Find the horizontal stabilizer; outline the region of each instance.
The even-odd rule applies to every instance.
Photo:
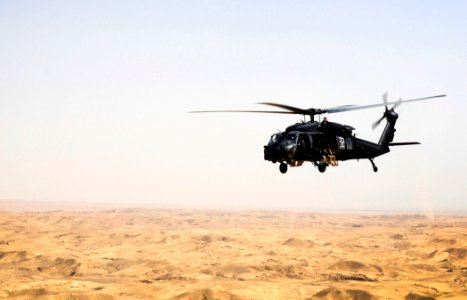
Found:
[[[394,143],[390,143],[387,145],[392,146],[396,146],[411,145],[417,145],[421,143],[419,142],[396,142]]]

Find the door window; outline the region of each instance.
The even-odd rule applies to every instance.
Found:
[[[346,138],[346,144],[347,150],[353,150],[353,142],[351,138]]]
[[[339,150],[345,150],[345,141],[343,137],[339,137],[339,135],[337,138]]]

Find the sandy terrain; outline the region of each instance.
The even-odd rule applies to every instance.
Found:
[[[432,299],[467,299],[467,216],[438,216],[433,220],[417,215],[361,215],[254,211],[233,212],[180,210],[120,209],[94,212],[0,212],[0,298],[30,299],[126,299],[130,298],[177,299]]]

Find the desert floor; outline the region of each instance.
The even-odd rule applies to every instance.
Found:
[[[419,215],[399,214],[365,214],[359,215],[269,211],[230,211],[120,209],[88,212],[0,212],[0,298],[37,299],[264,299],[467,299],[467,216],[437,216],[433,219]]]

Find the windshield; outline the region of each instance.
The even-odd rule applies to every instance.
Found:
[[[295,132],[291,133],[289,133],[286,138],[286,140],[288,143],[292,143],[295,144],[297,140],[297,133]]]
[[[283,134],[282,132],[274,134],[273,134],[270,139],[268,144],[270,145],[275,143],[278,142]]]

